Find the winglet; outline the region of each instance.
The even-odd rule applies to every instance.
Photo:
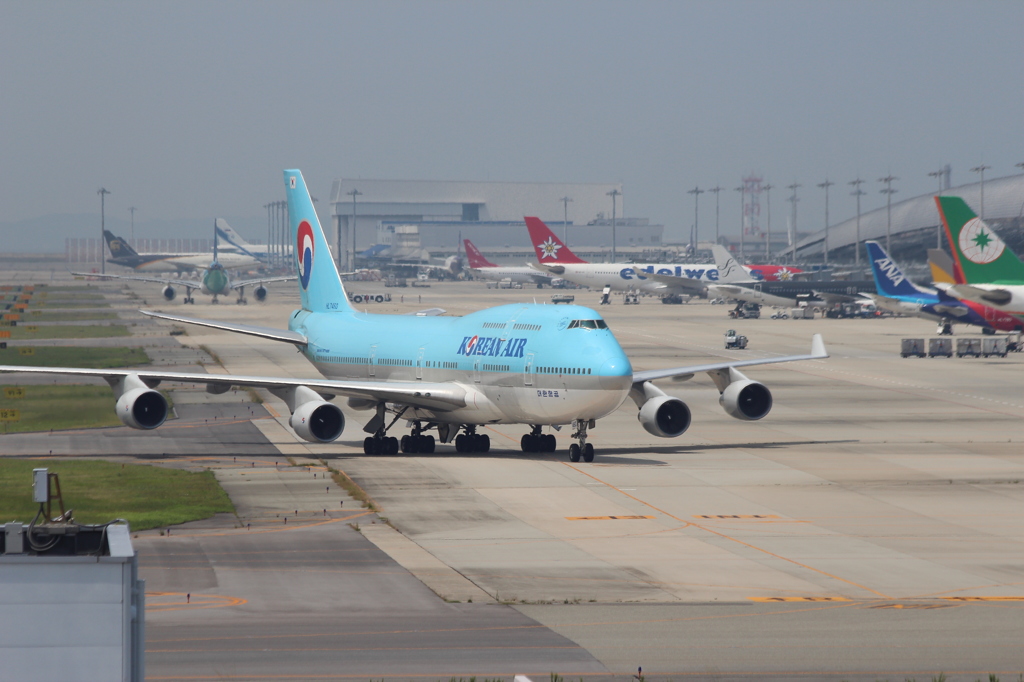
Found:
[[[819,333],[815,333],[812,337],[811,355],[817,358],[827,358],[829,355],[825,346],[822,335]]]
[[[548,227],[543,221],[536,217],[524,217],[539,262],[543,265],[554,263],[565,264],[578,264],[586,262],[575,255]]]

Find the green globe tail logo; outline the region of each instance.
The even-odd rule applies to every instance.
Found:
[[[958,245],[963,255],[973,263],[981,265],[991,263],[1001,256],[1006,247],[1004,242],[981,220],[976,217],[965,224],[959,233]]]

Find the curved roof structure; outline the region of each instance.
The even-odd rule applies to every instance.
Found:
[[[940,220],[934,199],[935,192],[893,203],[891,207],[891,254],[899,260],[924,260],[926,248],[935,248]],[[1004,241],[1018,252],[1024,239],[1024,234],[1004,235],[1004,229],[1018,234],[1024,228],[1024,174],[986,180],[984,184],[984,219],[1003,236]],[[857,219],[853,218],[829,227],[829,260],[854,261],[854,245],[858,243]],[[887,209],[883,207],[872,211],[861,213],[859,241],[878,240],[885,244],[887,229]],[[821,230],[800,240],[794,246],[775,254],[781,258],[789,258],[794,250],[796,260],[814,260],[821,257],[823,251],[825,231]],[[942,195],[962,197],[980,216],[981,200],[981,183],[973,183],[944,190]]]

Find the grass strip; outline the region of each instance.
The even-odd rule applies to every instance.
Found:
[[[130,332],[127,326],[121,325],[85,325],[33,326],[31,320],[18,321],[18,327],[5,328],[11,331],[11,340],[104,338],[129,336]],[[29,327],[34,327],[36,331],[29,331]]]
[[[19,411],[19,421],[0,421],[0,434],[114,426],[122,424],[116,415],[114,394],[109,387],[92,385],[30,385],[14,387],[7,385],[0,387],[0,409],[6,410],[15,409]],[[6,396],[5,388],[21,388],[25,394],[21,399]]]
[[[147,365],[151,363],[151,359],[142,348],[118,347],[78,347],[41,346],[32,348],[33,355],[22,355],[18,347],[10,347],[0,351],[0,364],[23,366],[74,367],[103,369]]]
[[[133,530],[142,530],[207,518],[217,513],[234,513],[233,505],[210,471],[198,473],[146,465],[121,464],[96,460],[16,459],[0,459],[0,523],[16,520],[27,523],[35,516],[39,505],[32,502],[32,468],[47,468],[50,472],[59,474],[65,508],[74,508],[74,519],[80,523],[97,524],[120,518],[128,520]]]

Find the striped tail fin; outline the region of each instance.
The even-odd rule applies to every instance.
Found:
[[[296,169],[284,170],[284,178],[291,235],[296,262],[302,306],[306,310],[313,312],[336,312],[353,310],[345,291],[301,172]]]

